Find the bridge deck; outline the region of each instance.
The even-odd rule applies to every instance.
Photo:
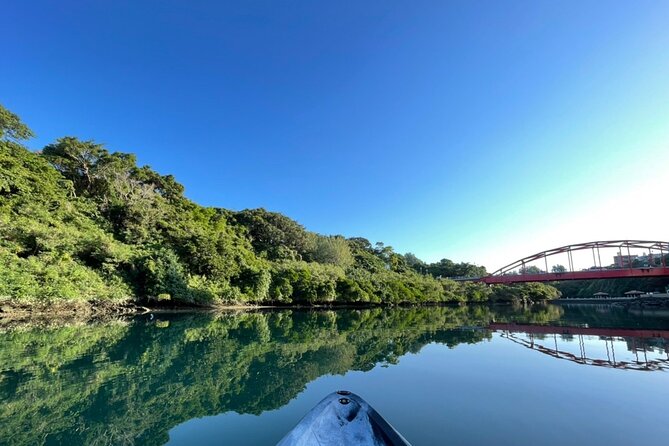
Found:
[[[555,273],[525,274],[490,276],[479,278],[478,281],[488,284],[505,284],[529,282],[546,282],[572,280],[583,280],[604,279],[627,278],[654,277],[669,277],[669,267],[655,267],[651,268],[606,269]]]

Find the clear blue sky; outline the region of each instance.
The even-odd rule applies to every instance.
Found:
[[[65,134],[106,143],[109,149],[137,153],[139,160],[165,174],[172,173],[185,185],[188,197],[202,204],[236,209],[263,207],[290,215],[313,231],[382,240],[400,252],[411,251],[428,261],[445,257],[476,262],[491,267],[554,245],[600,238],[666,238],[666,194],[669,138],[669,1],[350,1],[28,1],[10,0],[1,7],[2,50],[0,102],[21,116],[39,136],[29,144],[36,149]],[[638,212],[662,217],[665,225],[639,224],[628,216]]]

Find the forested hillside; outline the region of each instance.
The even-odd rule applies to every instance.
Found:
[[[605,292],[612,296],[624,296],[626,291],[636,290],[656,292],[664,292],[669,286],[669,279],[660,277],[655,278],[643,278],[621,279],[612,280],[608,279],[603,279],[587,281],[567,281],[552,284],[562,293],[563,297],[576,298],[590,298],[596,293],[601,292]]]
[[[184,187],[170,175],[161,175],[147,166],[138,166],[133,154],[114,152],[95,142],[65,136],[36,153],[22,145],[33,133],[18,117],[0,105],[0,298],[26,302],[109,299],[213,305],[231,303],[403,303],[523,299],[536,300],[556,297],[558,293],[553,287],[538,284],[492,289],[480,284],[451,281],[447,277],[484,274],[484,267],[444,260],[428,265],[410,254],[401,255],[382,243],[373,244],[363,238],[348,238],[311,233],[289,217],[262,209],[236,211],[198,206],[184,196]]]

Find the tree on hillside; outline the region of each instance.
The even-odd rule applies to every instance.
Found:
[[[136,159],[134,155],[119,153],[110,154],[104,146],[93,141],[83,141],[73,137],[65,137],[57,140],[57,142],[44,147],[42,153],[61,174],[73,182],[77,195],[84,195],[96,198],[101,198],[106,196],[114,185],[119,189],[123,189],[116,184],[127,179],[136,165]]]
[[[386,268],[386,264],[382,259],[378,257],[376,251],[369,240],[361,237],[355,237],[347,239],[356,266],[368,272],[373,273],[384,271]]]
[[[389,264],[391,256],[394,251],[392,246],[387,246],[382,242],[376,242],[375,245],[374,250],[377,256],[381,259],[387,264]]]
[[[519,269],[519,273],[522,274],[540,274],[545,272],[536,266],[532,265],[529,266],[524,266]]]
[[[367,239],[362,237],[353,237],[347,239],[352,249],[357,250],[363,250],[371,253],[373,250],[371,242]]]
[[[301,259],[313,251],[313,240],[303,226],[288,217],[278,213],[260,209],[248,209],[233,214],[234,220],[247,229],[249,237],[254,248],[257,253],[263,253],[270,260],[291,259]]]
[[[425,262],[424,262],[412,253],[408,252],[403,256],[408,266],[412,267],[413,268],[418,271],[424,269],[426,266]]]
[[[71,181],[76,195],[91,198],[97,203],[101,212],[111,223],[116,234],[128,241],[144,241],[150,238],[151,229],[163,218],[168,210],[164,200],[176,203],[183,199],[183,188],[171,175],[163,176],[157,173],[147,166],[137,167],[135,155],[118,152],[110,153],[103,145],[90,141],[83,141],[73,137],[64,137],[45,147],[41,153],[63,176]]]
[[[140,181],[145,184],[152,184],[156,192],[171,202],[175,202],[183,200],[184,186],[177,182],[173,175],[160,175],[148,166],[145,166],[135,169],[133,175]]]
[[[436,277],[481,277],[487,274],[485,267],[479,266],[465,262],[455,263],[448,259],[443,259],[438,262],[430,264],[427,267],[429,273]]]
[[[309,260],[321,263],[328,263],[337,265],[343,268],[351,266],[354,262],[348,242],[341,236],[324,236],[313,233],[313,251],[308,256]]]
[[[12,140],[17,141],[29,139],[34,136],[33,132],[25,125],[17,115],[11,112],[1,105],[0,106],[0,140]]]

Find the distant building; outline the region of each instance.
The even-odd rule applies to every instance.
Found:
[[[641,255],[636,259],[639,264],[643,266],[660,266],[662,263],[662,253],[651,253],[649,254]]]
[[[618,254],[613,257],[615,266],[621,268],[628,268],[633,265],[633,262],[638,259],[639,255],[622,255],[619,251]]]
[[[638,255],[622,255],[619,251],[618,255],[614,256],[614,265],[619,268],[628,268],[630,265],[639,267],[660,266],[662,263],[662,253],[654,253]]]

